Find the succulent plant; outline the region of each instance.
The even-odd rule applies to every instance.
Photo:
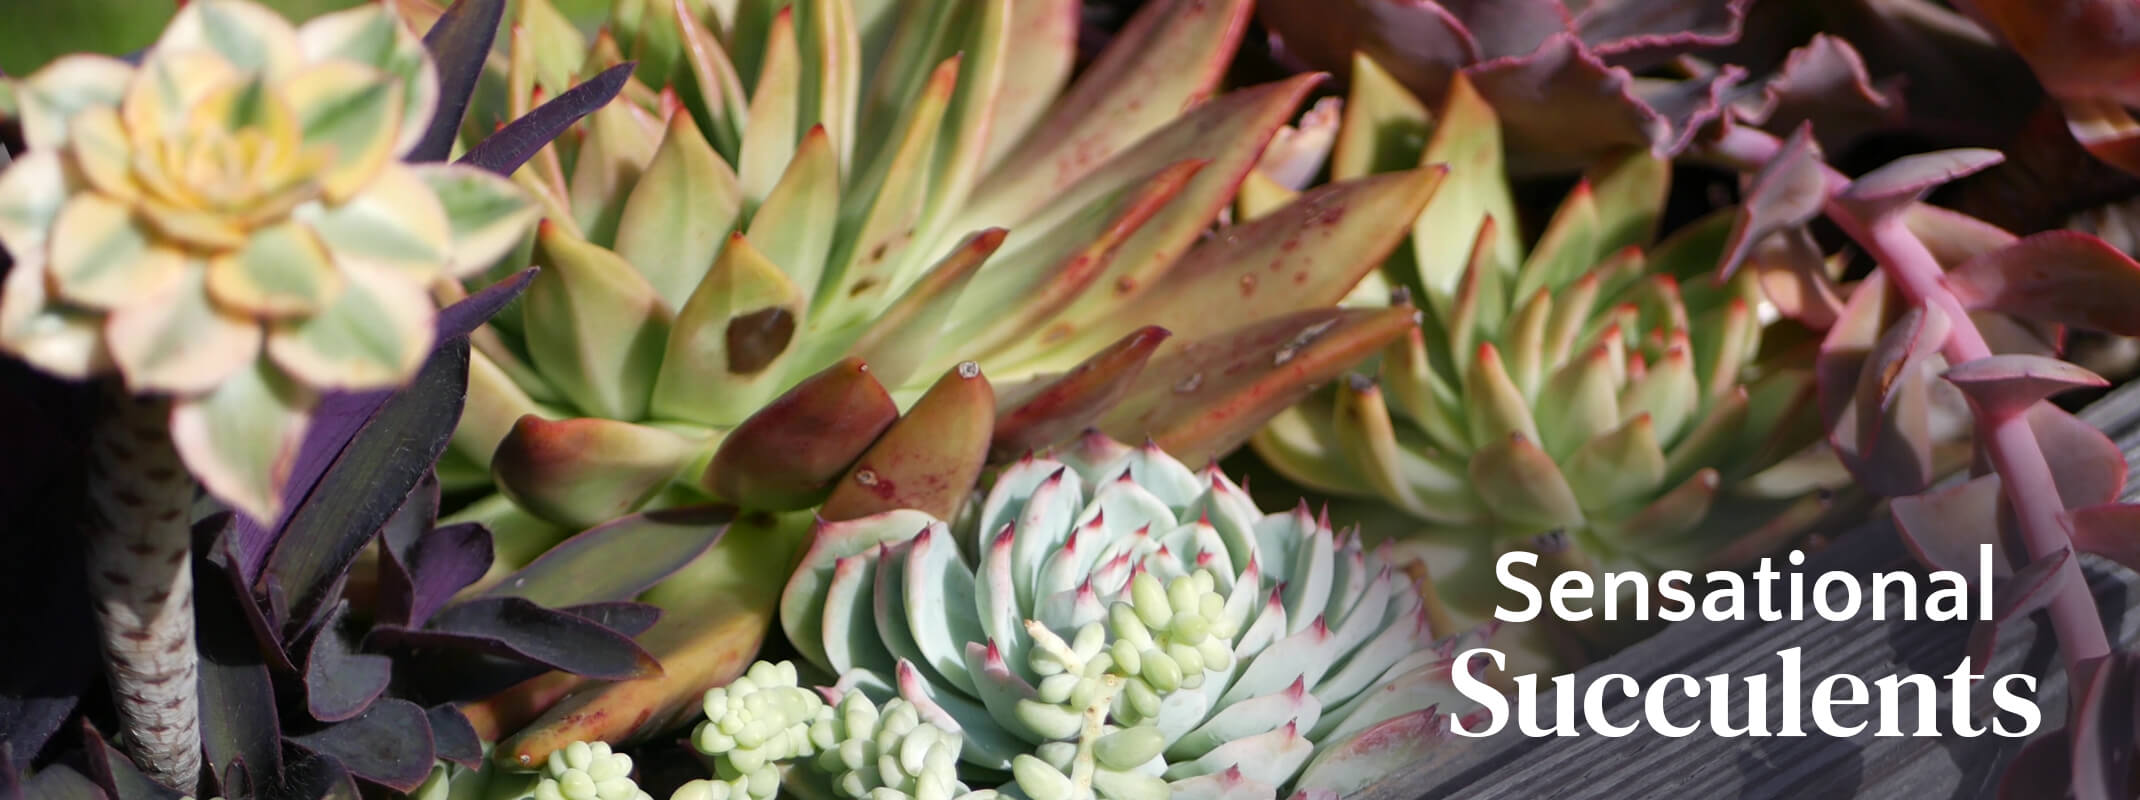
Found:
[[[1424,107],[1363,57],[1355,75],[1334,168],[1340,176],[1390,165],[1443,162],[1460,165],[1414,225],[1410,259],[1395,261],[1390,280],[1419,297],[1428,322],[1384,352],[1376,372],[1356,375],[1275,418],[1253,441],[1263,460],[1297,483],[1329,494],[1376,497],[1411,518],[1419,529],[1472,559],[1430,566],[1459,573],[1436,579],[1457,612],[1483,613],[1498,598],[1490,564],[1507,548],[1542,549],[1568,568],[1685,568],[1711,561],[1755,524],[1746,515],[1720,513],[1734,504],[1772,516],[1804,486],[1760,478],[1761,471],[1812,442],[1810,369],[1761,360],[1763,271],[1748,270],[1725,282],[1697,278],[1719,259],[1734,216],[1713,213],[1655,242],[1670,166],[1640,149],[1597,163],[1559,205],[1533,244],[1524,245],[1502,159],[1496,113],[1460,74],[1430,121]],[[1835,292],[1825,271],[1807,279],[1816,290]],[[1418,138],[1371,135],[1388,129],[1417,132]]]
[[[898,7],[830,0],[781,5],[623,2],[591,45],[538,0],[526,4],[503,71],[507,112],[515,114],[578,74],[630,70],[621,95],[514,176],[550,212],[531,255],[544,268],[523,306],[508,310],[482,339],[470,411],[442,477],[455,487],[494,484],[502,491],[468,513],[539,539],[645,507],[705,494],[754,508],[810,507],[884,427],[953,364],[976,360],[1004,387],[996,451],[1005,458],[1095,425],[1201,456],[1237,446],[1260,420],[1408,325],[1403,313],[1330,307],[1398,241],[1390,220],[1410,217],[1433,189],[1440,170],[1422,169],[1316,189],[1258,221],[1206,235],[1315,79],[1309,75],[1211,97],[1248,16],[1247,2],[1159,2],[1145,8],[1108,53],[1070,84],[1077,2],[936,2]],[[750,429],[805,417],[809,436],[772,442]],[[1265,359],[1262,341],[1299,339],[1287,360]],[[1214,296],[1227,297],[1232,314],[1195,312]]]
[[[1380,747],[1432,748],[1434,736],[1405,741],[1369,734],[1380,726],[1427,724],[1468,708],[1450,684],[1450,654],[1436,646],[1418,585],[1303,506],[1267,515],[1215,467],[1192,471],[1154,446],[1131,448],[1093,432],[1054,456],[1028,457],[1008,466],[949,522],[927,511],[900,508],[819,526],[781,601],[781,624],[807,662],[840,677],[839,689],[912,706],[919,718],[957,737],[961,781],[977,786],[1007,778],[1031,798],[1198,796],[1274,796],[1282,788],[1351,790],[1377,776],[1360,772]]]

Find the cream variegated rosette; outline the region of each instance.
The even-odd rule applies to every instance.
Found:
[[[0,176],[0,241],[16,261],[0,300],[0,348],[52,373],[75,378],[117,371],[131,391],[173,397],[172,437],[189,468],[218,497],[264,520],[275,516],[280,485],[319,392],[395,386],[410,379],[433,347],[436,308],[429,287],[485,268],[523,240],[538,211],[517,186],[472,167],[401,162],[430,124],[439,95],[437,72],[417,35],[377,3],[323,16],[297,27],[263,6],[241,0],[196,0],[181,10],[137,67],[103,56],[70,55],[11,85],[28,148]]]

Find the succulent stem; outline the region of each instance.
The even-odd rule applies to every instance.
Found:
[[[189,529],[186,513],[194,497],[194,483],[169,439],[170,402],[164,398],[135,397],[113,384],[90,437],[87,559],[107,670],[123,727],[123,746],[147,775],[168,786],[189,793],[198,781],[201,753],[197,696],[197,665]]]
[[[1926,245],[1894,214],[1868,220],[1834,198],[1851,183],[1848,177],[1824,165],[1825,192],[1824,213],[1874,257],[1909,303],[1943,311],[1952,327],[1940,350],[1950,364],[1962,364],[1992,355],[1989,345],[1943,278],[1944,272]],[[2017,411],[1998,415],[1979,409],[1977,421],[1983,446],[2019,521],[2022,538],[2032,560],[2051,557],[2073,546],[2060,517],[2064,511],[2051,468],[2024,414]],[[2076,559],[2068,559],[2062,566],[2050,612],[2070,679],[2078,685],[2085,677],[2083,666],[2110,653],[2109,641]],[[1782,143],[1769,133],[1742,126],[1733,129],[1711,148],[1713,155],[1742,167],[1763,165],[1778,153]]]
[[[1100,678],[1102,688],[1095,696],[1093,703],[1083,711],[1083,720],[1070,777],[1079,797],[1092,797],[1092,787],[1097,767],[1097,759],[1094,748],[1104,732],[1104,725],[1124,679],[1119,676],[1107,674]]]

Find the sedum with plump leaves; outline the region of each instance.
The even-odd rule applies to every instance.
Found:
[[[840,677],[839,691],[912,707],[920,719],[956,737],[960,779],[971,785],[1007,784],[1033,800],[1074,798],[1255,797],[1302,789],[1349,791],[1379,778],[1373,767],[1432,751],[1450,715],[1469,706],[1451,687],[1449,652],[1435,647],[1419,584],[1306,509],[1267,515],[1214,467],[1194,472],[1153,446],[1130,448],[1094,433],[1054,457],[1030,457],[1009,466],[951,522],[908,508],[820,525],[782,600],[781,623],[806,661]],[[1401,728],[1419,736],[1371,735]]]
[[[1092,425],[1203,457],[1238,445],[1261,419],[1393,337],[1410,322],[1405,313],[1331,307],[1398,240],[1398,228],[1431,194],[1441,170],[1421,169],[1316,189],[1258,221],[1207,234],[1317,78],[1310,75],[1213,96],[1248,16],[1247,2],[1153,2],[1128,26],[1121,41],[1071,82],[1078,1],[948,0],[903,4],[825,0],[792,3],[622,2],[590,43],[539,0],[527,3],[501,70],[506,110],[516,114],[581,74],[630,69],[621,96],[514,175],[550,212],[531,255],[543,268],[523,306],[500,317],[471,378],[471,406],[444,476],[455,485],[496,484],[502,493],[475,511],[508,527],[573,528],[698,494],[761,508],[806,508],[821,500],[848,463],[938,376],[961,361],[978,361],[1002,384],[999,456],[1051,444]],[[781,443],[737,432],[768,416],[812,419],[812,435]],[[1288,341],[1287,359],[1271,360],[1266,350]]]
[[[1383,352],[1377,372],[1355,376],[1280,415],[1253,440],[1263,458],[1289,478],[1323,492],[1378,497],[1459,556],[1435,566],[1444,596],[1458,612],[1485,613],[1499,596],[1490,564],[1506,549],[1536,549],[1563,569],[1691,568],[1732,558],[1734,543],[1766,538],[1819,508],[1812,500],[1793,505],[1805,486],[1761,474],[1810,442],[1811,370],[1762,356],[1762,276],[1752,269],[1722,283],[1700,276],[1724,251],[1733,215],[1713,214],[1653,242],[1667,189],[1670,165],[1638,150],[1596,163],[1561,203],[1533,244],[1520,237],[1495,114],[1461,75],[1433,114],[1364,58],[1360,60],[1333,169],[1340,175],[1416,162],[1463,164],[1414,224],[1411,250],[1389,276],[1401,292],[1424,297],[1425,324]],[[1391,129],[1414,132],[1407,150],[1406,137],[1372,135]]]
[[[396,386],[408,380],[432,348],[435,306],[427,290],[434,282],[478,272],[512,247],[535,220],[534,203],[505,180],[469,167],[401,163],[425,132],[439,95],[437,72],[418,37],[378,5],[323,16],[298,28],[262,6],[240,0],[202,0],[183,9],[136,67],[105,56],[71,55],[11,84],[28,150],[0,175],[0,241],[16,261],[0,301],[0,347],[47,371],[72,378],[117,372],[132,392],[172,396],[171,435],[185,464],[216,496],[262,520],[279,511],[279,486],[319,392]]]

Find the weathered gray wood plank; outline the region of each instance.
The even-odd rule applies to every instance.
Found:
[[[1806,738],[1721,738],[1706,732],[1676,740],[1645,728],[1633,735],[1615,740],[1590,733],[1572,738],[1526,738],[1510,725],[1500,737],[1459,741],[1440,759],[1414,766],[1355,796],[1360,800],[1660,798],[1754,799],[1783,797],[1971,798],[1988,796],[2022,742],[2001,737],[1876,737],[1872,725],[1852,739],[1830,738],[1810,729]],[[1732,675],[1744,698],[1744,675],[1768,674],[1771,720],[1780,713],[1777,652],[1802,647],[1807,695],[1820,678],[1845,672],[1871,678],[1920,673],[1939,679],[1960,662],[1970,629],[1966,623],[1873,621],[1868,612],[1849,622],[1830,622],[1814,617],[1797,623],[1683,621],[1578,674],[1582,686],[1601,673],[1629,674],[1645,685],[1663,673]],[[2044,715],[2041,732],[2062,726],[2067,689],[2048,627],[2028,623],[2006,631],[1987,675],[2025,673],[2040,676],[2036,700]],[[1808,573],[1838,571],[1861,576],[1897,568],[1909,561],[1891,525],[1882,517],[1808,560]],[[2140,574],[2089,556],[2083,566],[2115,640],[2140,641]],[[2131,464],[2140,460],[2140,383],[2121,388],[2083,411],[2082,418],[2111,433]],[[1674,697],[1669,716],[1682,723],[1707,719],[1705,698]],[[1608,717],[1620,725],[1641,717],[1640,701],[1616,697],[1605,704]],[[1971,697],[1978,725],[1988,718],[1990,681],[1983,681]],[[1844,725],[1877,717],[1877,706],[1859,706],[1837,715]],[[2124,499],[2140,498],[2140,482],[2129,478]],[[1942,692],[1938,711],[1946,721],[1952,698]],[[1901,718],[1914,721],[1915,697],[1909,697]],[[1747,712],[1742,698],[1732,720],[1743,723]]]

